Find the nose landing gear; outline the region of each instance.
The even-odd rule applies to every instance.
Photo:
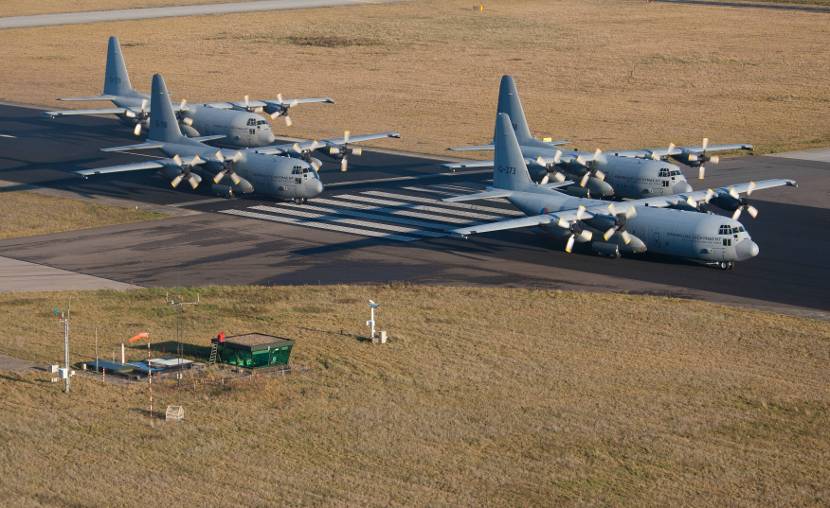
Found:
[[[715,266],[721,270],[730,270],[734,269],[734,262],[721,261],[716,263]]]

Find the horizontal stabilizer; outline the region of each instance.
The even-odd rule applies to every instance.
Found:
[[[68,110],[50,111],[44,112],[44,115],[53,118],[67,116],[101,115],[108,114],[125,114],[127,110],[124,108],[102,108],[98,109]]]
[[[99,95],[97,96],[88,96],[74,97],[60,98],[57,100],[66,101],[110,101],[114,100],[118,98],[118,96],[112,95]]]
[[[225,135],[208,135],[204,136],[199,136],[191,138],[189,138],[200,142],[204,142],[222,139],[228,137]]]
[[[454,171],[459,169],[480,168],[490,168],[494,166],[492,159],[487,161],[469,161],[457,163],[448,163],[442,164],[443,168],[449,169]]]
[[[452,147],[448,149],[451,151],[487,151],[494,150],[494,144],[488,144],[486,145],[476,145],[470,146]]]
[[[144,150],[157,149],[161,148],[165,145],[160,142],[146,142],[144,143],[104,148],[101,149],[102,152],[119,152],[137,150]]]
[[[506,198],[513,194],[513,191],[504,189],[497,189],[478,193],[456,196],[448,198],[445,198],[441,201],[450,202],[460,202],[480,200],[502,198]]]

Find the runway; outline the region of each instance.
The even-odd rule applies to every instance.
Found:
[[[111,119],[71,117],[48,121],[34,109],[0,105],[0,132],[17,138],[0,138],[0,180],[16,183],[0,189],[10,193],[32,184],[92,197],[125,199],[199,212],[165,220],[29,238],[0,241],[0,255],[140,286],[227,284],[309,284],[402,282],[461,285],[498,285],[658,294],[746,305],[808,315],[830,315],[830,269],[826,260],[830,242],[823,233],[830,228],[828,205],[830,166],[827,162],[776,157],[746,157],[727,159],[707,170],[707,187],[768,178],[795,178],[800,189],[785,188],[756,192],[751,202],[761,210],[757,220],[742,219],[762,251],[759,256],[727,272],[654,256],[609,260],[583,252],[564,254],[561,244],[533,231],[518,231],[461,239],[447,235],[449,228],[515,216],[519,213],[501,200],[452,205],[439,199],[482,189],[490,177],[489,170],[444,174],[438,159],[368,151],[353,160],[348,173],[340,173],[330,163],[320,172],[327,191],[305,206],[254,199],[226,200],[212,196],[206,188],[197,192],[174,190],[155,172],[105,176],[85,181],[70,174],[72,170],[138,160],[135,155],[102,153],[98,148],[134,142],[128,128]],[[405,126],[395,126],[406,136]],[[697,183],[690,170],[690,183]]]
[[[157,18],[256,12],[276,10],[299,9],[365,4],[384,2],[393,0],[259,0],[254,1],[208,4],[94,11],[89,11],[6,17],[0,17],[0,29],[21,28],[114,21],[124,21]]]

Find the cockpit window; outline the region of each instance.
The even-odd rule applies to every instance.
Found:
[[[247,121],[247,125],[250,126],[255,126],[257,122],[255,118],[249,118]]]
[[[658,176],[661,177],[668,177],[670,174],[670,170],[667,168],[660,168]]]
[[[670,173],[671,176],[678,176],[682,173],[678,170],[672,170]]]
[[[267,124],[267,121],[263,120],[259,120],[261,121],[257,121],[257,125],[263,125]]]
[[[728,225],[721,225],[719,228],[719,235],[728,235],[732,234],[732,228]]]

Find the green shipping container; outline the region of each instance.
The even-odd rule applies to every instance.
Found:
[[[217,338],[212,340],[217,344],[218,361],[228,364],[248,368],[257,368],[287,365],[294,342],[290,339],[257,333],[227,337],[220,343]]]

